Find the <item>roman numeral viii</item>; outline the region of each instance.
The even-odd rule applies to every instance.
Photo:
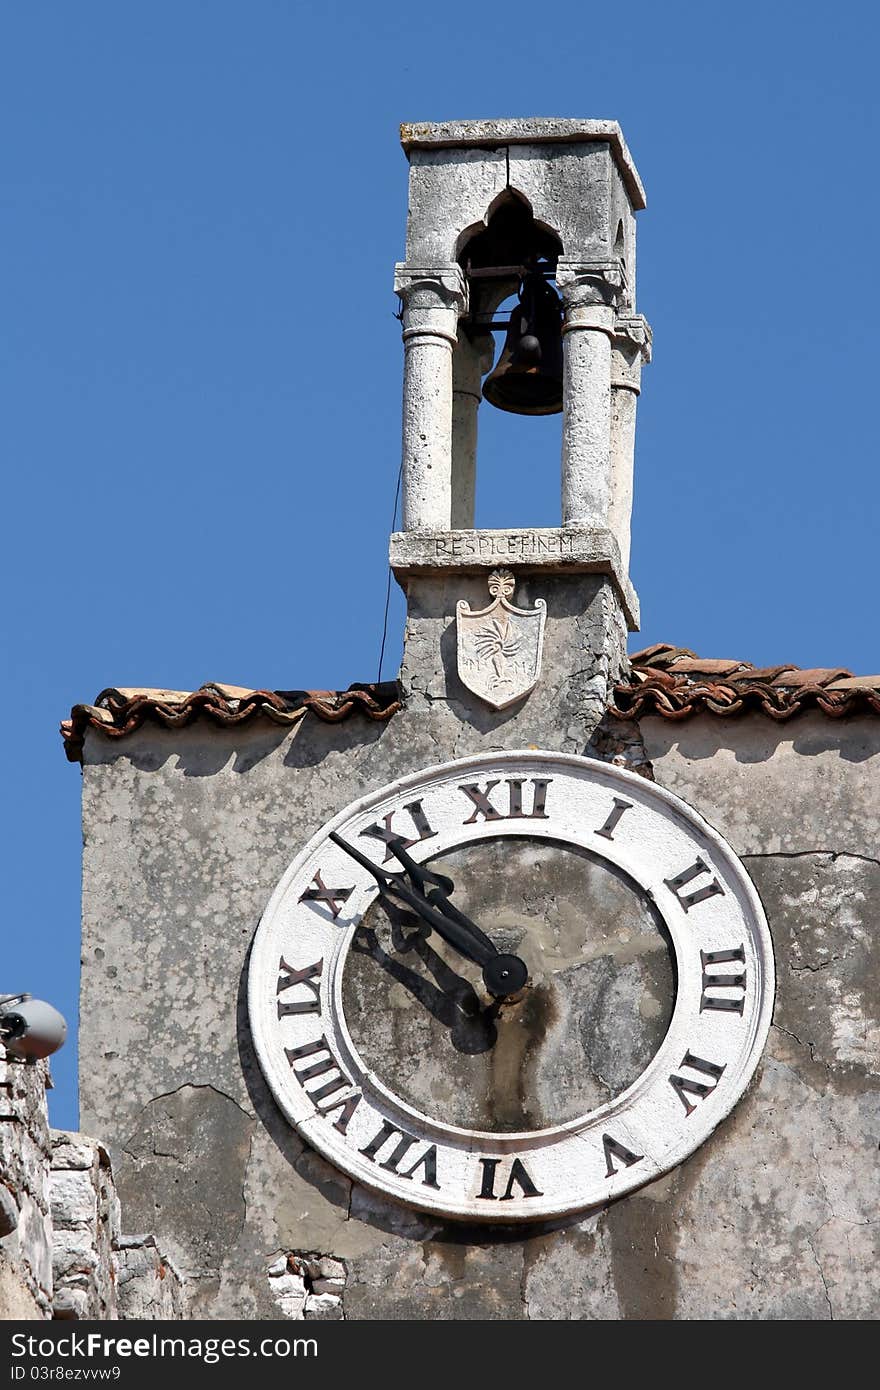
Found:
[[[501,778],[487,781],[483,789],[477,784],[463,784],[458,788],[469,800],[473,808],[472,813],[462,824],[466,825],[475,824],[480,816],[486,821],[499,821],[509,819],[549,819],[545,809],[548,787],[553,779],[530,779],[531,793],[531,810],[526,810],[524,804],[529,794],[524,791],[527,779],[504,779],[508,791],[506,811],[499,809],[490,798],[492,791],[501,784]]]

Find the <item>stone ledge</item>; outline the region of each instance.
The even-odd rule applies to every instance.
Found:
[[[396,532],[390,538],[389,563],[399,583],[409,577],[448,574],[472,574],[503,565],[519,572],[576,573],[596,573],[610,575],[621,603],[630,631],[637,631],[639,624],[638,597],[622,567],[618,545],[611,532],[604,529],[550,528],[529,528],[504,530],[423,530]]]
[[[400,128],[401,145],[408,155],[411,150],[423,148],[488,147],[517,144],[605,141],[609,144],[635,209],[642,210],[646,205],[645,191],[618,122],[613,120],[558,118],[465,120],[442,122],[403,123]]]

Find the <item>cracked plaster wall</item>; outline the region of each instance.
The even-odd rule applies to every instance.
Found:
[[[383,726],[356,717],[334,726],[307,720],[290,732],[260,723],[233,732],[198,723],[180,732],[146,726],[118,745],[90,732],[86,742],[82,1061],[83,1123],[111,1147],[128,1225],[154,1230],[187,1281],[192,1316],[278,1317],[278,1278],[289,1279],[295,1251],[343,1262],[346,1318],[863,1318],[877,1315],[878,971],[875,928],[880,900],[872,776],[880,758],[880,723],[865,719],[834,723],[813,715],[780,727],[758,716],[727,722],[700,716],[672,729],[653,718],[638,727],[600,716],[609,662],[594,655],[620,626],[606,582],[590,576],[591,600],[569,624],[586,656],[576,676],[550,633],[544,681],[523,705],[497,715],[476,706],[431,657],[430,624],[445,621],[411,603],[403,711]],[[676,1171],[599,1213],[525,1231],[439,1223],[397,1207],[353,1184],[307,1147],[282,1119],[263,1082],[249,1045],[244,997],[248,947],[267,899],[292,856],[323,822],[351,799],[413,769],[473,751],[530,744],[615,758],[686,797],[742,854],[768,910],[780,972],[776,1019],[762,1066],[748,1094],[710,1140]],[[287,1299],[300,1308],[298,1284]]]

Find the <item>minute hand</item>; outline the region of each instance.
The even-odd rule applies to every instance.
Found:
[[[456,885],[450,877],[419,865],[411,859],[400,840],[394,839],[388,842],[389,851],[401,862],[416,890],[416,895],[425,898],[431,907],[438,909],[446,919],[446,926],[422,913],[425,920],[430,921],[445,939],[455,944],[451,932],[454,927],[462,928],[470,934],[476,948],[483,946],[490,955],[481,959],[474,951],[470,957],[483,965],[483,981],[489,993],[500,999],[515,993],[527,983],[529,969],[519,957],[499,950],[490,939],[468,917],[448,900]],[[425,893],[425,884],[434,885],[429,893]]]
[[[471,923],[463,924],[446,915],[428,901],[425,896],[411,889],[399,874],[391,874],[379,868],[356,848],[331,831],[328,837],[374,877],[384,894],[393,896],[403,902],[453,947],[474,963],[484,966],[499,954],[494,944]]]
[[[455,887],[453,879],[425,868],[414,861],[400,842],[392,840],[389,844],[389,850],[399,861],[416,887],[416,891],[424,896],[429,904],[449,919],[457,923],[470,933],[475,942],[481,944],[494,955],[498,953],[498,949],[490,938],[449,899]],[[434,885],[429,892],[425,892],[425,883]]]

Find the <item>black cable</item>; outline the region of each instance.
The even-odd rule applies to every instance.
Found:
[[[386,642],[392,578],[392,571],[389,563],[384,611],[383,629],[378,668],[377,684],[381,684],[382,678],[382,667]],[[395,532],[402,476],[402,460],[398,471],[391,525],[391,532]]]

